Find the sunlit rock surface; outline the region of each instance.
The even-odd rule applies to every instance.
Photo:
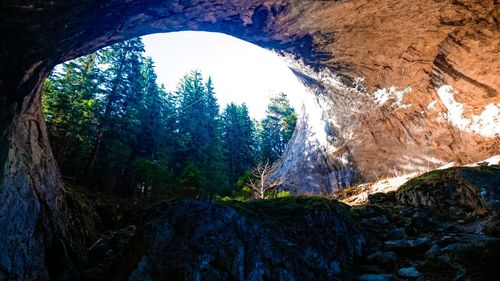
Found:
[[[426,1],[343,1],[317,4],[299,27],[310,30],[317,28],[314,38],[322,51],[327,51],[333,55],[319,64],[326,67],[321,74],[305,72],[325,88],[321,91],[315,91],[322,109],[326,131],[335,136],[335,141],[329,138],[330,145],[322,146],[320,157],[313,157],[310,163],[318,163],[316,173],[324,175],[321,183],[310,179],[300,180],[300,172],[292,171],[297,181],[305,184],[304,192],[335,189],[352,179],[351,174],[344,171],[356,171],[354,179],[364,181],[374,181],[385,177],[430,170],[452,161],[463,164],[477,161],[498,153],[500,149],[500,94],[500,33],[498,23],[499,7],[492,1],[473,2],[469,1],[444,2]],[[362,91],[346,90],[331,81],[338,75],[352,87]],[[291,149],[293,156],[287,155],[285,159],[296,158],[301,152]],[[307,155],[317,153],[312,149],[301,153]],[[320,135],[319,145],[326,139]],[[337,175],[345,175],[339,180]],[[302,138],[300,133],[295,140]]]

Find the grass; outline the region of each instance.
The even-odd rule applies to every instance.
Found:
[[[409,180],[398,189],[398,193],[409,188],[413,188],[421,185],[427,183],[445,180],[446,179],[450,177],[453,173],[456,173],[457,169],[456,167],[442,170],[434,170]]]
[[[417,187],[430,186],[436,183],[446,181],[452,181],[454,177],[464,178],[466,179],[475,185],[482,184],[484,179],[485,180],[491,181],[490,177],[496,177],[500,172],[500,166],[493,165],[493,166],[465,167],[452,167],[447,169],[439,170],[434,170],[409,180],[398,189],[397,194]],[[470,179],[461,174],[465,172],[463,171],[469,172],[467,171],[473,172],[473,179]]]
[[[290,219],[294,217],[301,216],[311,212],[326,211],[346,212],[349,208],[348,206],[335,200],[332,200],[317,196],[292,196],[288,197],[263,200],[256,200],[247,202],[231,201],[219,202],[223,205],[233,208],[247,216],[256,218],[269,217],[274,217],[280,220]]]

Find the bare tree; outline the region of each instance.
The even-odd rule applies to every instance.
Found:
[[[279,178],[273,177],[273,172],[277,169],[277,164],[272,165],[267,161],[263,163],[259,163],[259,165],[252,169],[253,178],[249,179],[248,186],[252,189],[254,193],[254,197],[260,199],[264,199],[267,191],[275,190],[284,183],[284,179],[280,177]]]

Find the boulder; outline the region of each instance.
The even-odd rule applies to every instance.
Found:
[[[408,267],[406,268],[402,268],[399,270],[398,271],[398,275],[401,277],[411,279],[417,279],[421,277],[423,275],[414,267]]]
[[[436,170],[410,180],[400,187],[396,193],[396,197],[399,203],[419,207],[424,207],[430,209],[434,215],[440,218],[455,219],[464,219],[476,216],[482,216],[488,213],[488,209],[496,208],[500,199],[500,166],[482,166],[480,167],[456,167],[443,170]]]
[[[387,281],[391,280],[390,275],[386,274],[364,274],[359,277],[359,280],[362,281]]]
[[[345,269],[348,263],[361,254],[364,238],[348,211],[348,207],[342,203],[316,198],[283,198],[272,200],[247,203],[229,202],[224,205],[206,201],[178,200],[164,201],[146,210],[143,215],[144,224],[137,227],[137,231],[118,258],[119,262],[102,279],[111,278],[133,280],[331,280]]]
[[[368,202],[371,204],[393,204],[397,202],[396,199],[394,190],[390,192],[384,193],[382,192],[371,194],[368,195]]]
[[[397,256],[395,252],[391,251],[386,252],[378,251],[368,256],[367,259],[370,262],[380,264],[386,264],[395,262],[397,260]]]
[[[431,239],[426,237],[422,237],[417,239],[396,240],[386,241],[384,244],[384,249],[395,252],[402,255],[413,256],[420,256],[424,254],[426,250],[430,248],[432,244]]]
[[[391,239],[402,239],[406,237],[406,233],[404,229],[405,228],[395,228],[388,233],[388,237]]]
[[[418,267],[418,271],[422,273],[427,278],[430,280],[455,280],[460,273],[460,270],[453,265],[452,266],[453,262],[450,261],[449,257],[438,257],[432,256],[421,263]]]
[[[500,208],[496,210],[496,211],[485,223],[482,228],[482,233],[496,238],[500,238]]]

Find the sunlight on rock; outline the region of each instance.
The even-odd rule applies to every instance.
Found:
[[[412,91],[411,87],[406,88],[398,91],[396,87],[392,86],[393,87],[380,89],[373,93],[374,100],[380,105],[384,105],[388,101],[392,101],[391,107],[395,109],[405,109],[409,108],[412,104],[404,104],[403,101],[404,96]]]
[[[438,89],[437,93],[448,112],[441,115],[442,119],[449,121],[452,124],[460,129],[465,131],[479,134],[486,137],[493,137],[500,136],[500,104],[496,105],[492,103],[486,105],[484,109],[480,115],[475,115],[468,117],[464,116],[465,105],[456,101],[454,97],[455,93],[452,87],[448,85],[444,85]]]

